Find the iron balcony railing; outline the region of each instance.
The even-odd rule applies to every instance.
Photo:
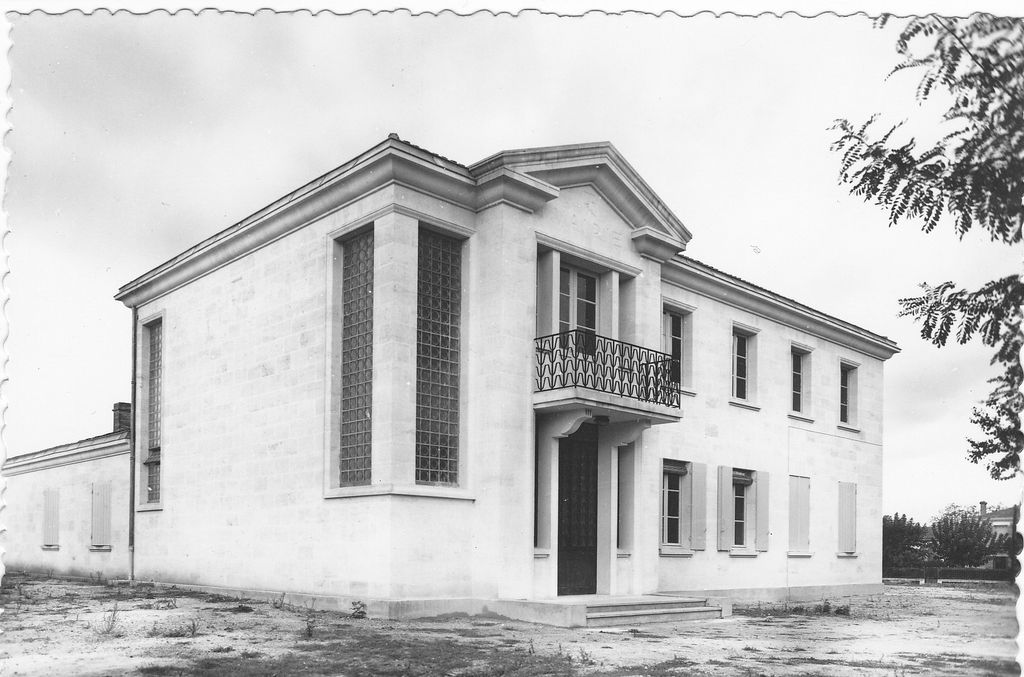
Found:
[[[536,391],[545,391],[568,387],[580,387],[620,396],[677,408],[681,405],[678,379],[672,378],[678,369],[674,370],[672,358],[669,354],[601,336],[586,330],[577,329],[541,337],[535,339],[536,355]]]

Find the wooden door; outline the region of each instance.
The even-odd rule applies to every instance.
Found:
[[[583,424],[576,433],[559,441],[558,574],[557,589],[558,595],[596,594],[597,556],[597,527],[598,475],[597,428],[594,424]]]

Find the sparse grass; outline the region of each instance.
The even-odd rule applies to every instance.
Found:
[[[104,613],[99,624],[96,629],[99,634],[107,636],[120,636],[123,634],[120,627],[119,610],[116,601],[108,613]]]
[[[199,634],[200,622],[197,618],[193,618],[181,625],[175,625],[160,629],[155,624],[147,634],[151,637],[180,638],[189,637],[194,638]]]

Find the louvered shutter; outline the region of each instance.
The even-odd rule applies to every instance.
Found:
[[[839,552],[846,553],[856,553],[856,492],[857,488],[855,483],[839,482],[839,509],[838,516]]]
[[[59,543],[59,494],[57,489],[45,489],[44,494],[43,539],[43,545],[48,546],[57,546]]]
[[[110,525],[110,517],[111,513],[110,496],[110,482],[93,483],[92,492],[92,534],[91,545],[96,546],[111,546]]]
[[[809,477],[790,476],[789,525],[789,550],[795,552],[809,552]]]
[[[733,545],[733,533],[734,511],[732,481],[733,469],[729,466],[719,466],[718,479],[718,551],[730,551]]]
[[[702,550],[706,549],[707,520],[706,515],[706,481],[707,468],[706,464],[696,463],[690,463],[692,493],[691,516],[691,550]]]
[[[757,471],[755,479],[756,506],[755,521],[756,532],[755,537],[755,550],[763,552],[768,550],[769,538],[769,473],[764,471]]]

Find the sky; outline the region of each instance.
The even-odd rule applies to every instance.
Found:
[[[918,283],[951,280],[968,287],[1020,270],[1022,251],[987,241],[980,231],[958,240],[947,222],[928,235],[911,222],[890,229],[885,212],[854,197],[837,184],[838,157],[829,150],[836,117],[860,121],[877,112],[922,134],[934,133],[935,110],[913,102],[914,74],[886,77],[898,59],[894,46],[899,23],[877,30],[866,17],[606,16],[457,16],[260,14],[11,16],[9,172],[5,196],[9,253],[6,411],[3,441],[11,456],[109,431],[112,402],[130,399],[131,313],[112,298],[119,286],[381,141],[389,132],[466,165],[502,149],[610,140],[694,234],[687,255],[897,341],[903,351],[885,364],[884,509],[927,521],[949,503],[1009,505],[1019,500],[1020,482],[993,482],[984,468],[965,461],[971,408],[986,396],[990,351],[980,345],[935,347],[920,338],[917,324],[898,316],[898,298],[918,294]]]

